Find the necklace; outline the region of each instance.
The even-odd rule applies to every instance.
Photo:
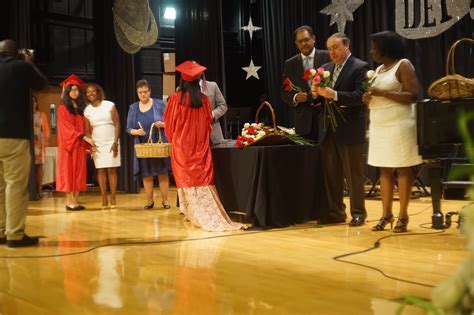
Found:
[[[380,70],[380,73],[383,73],[388,71],[392,69],[398,62],[398,60],[394,61],[390,66],[386,66],[385,63]]]
[[[149,110],[152,106],[152,101],[150,98],[147,103],[142,103],[140,100],[139,105],[139,107],[142,112],[145,112]]]

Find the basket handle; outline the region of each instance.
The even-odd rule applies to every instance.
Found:
[[[269,108],[271,112],[272,116],[273,127],[276,131],[276,119],[274,110],[272,106],[269,102],[265,101],[263,101],[259,107],[256,112],[255,118],[255,122],[258,123],[259,121],[259,116],[260,112],[265,106]]]
[[[154,123],[152,123],[150,128],[149,137],[147,141],[147,143],[151,144],[152,143],[153,143],[152,137],[152,133],[154,128]],[[162,138],[162,136],[160,128],[155,128],[158,129],[158,139],[157,143],[163,143]]]
[[[449,50],[446,61],[446,75],[455,74],[456,74],[455,65],[455,50],[459,43],[463,42],[467,42],[471,44],[474,44],[474,39],[468,38],[462,38],[453,43]]]

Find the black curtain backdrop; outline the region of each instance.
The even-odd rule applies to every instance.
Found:
[[[112,12],[113,0],[102,0],[100,1],[94,1],[94,36],[96,68],[95,70],[97,83],[102,86],[106,95],[106,99],[115,103],[120,116],[121,126],[121,133],[120,137],[121,149],[121,166],[118,171],[119,177],[118,189],[128,192],[138,192],[139,188],[138,181],[133,175],[133,163],[132,158],[133,142],[125,131],[126,122],[129,105],[136,101],[135,86],[134,63],[134,56],[123,51],[118,45],[116,41],[113,25],[113,16]]]
[[[285,60],[297,53],[293,33],[294,29],[303,24],[310,25],[315,31],[317,48],[324,48],[327,37],[338,31],[335,24],[329,28],[330,17],[318,12],[330,3],[330,0],[321,1],[307,0],[257,0],[260,4],[263,24],[264,44],[264,66],[266,94],[274,107],[280,124],[291,126],[291,109],[280,100],[281,77]],[[462,19],[449,29],[436,37],[414,40],[406,40],[407,48],[407,57],[414,64],[423,89],[423,98],[427,97],[427,89],[432,82],[445,75],[445,62],[447,53],[452,43],[461,37],[473,37],[473,22],[468,13]],[[347,21],[345,33],[352,39],[352,52],[356,57],[368,61],[374,69],[376,67],[370,57],[369,52],[370,44],[368,38],[370,34],[386,30],[395,30],[395,0],[384,1],[374,0],[365,0],[364,4],[359,7],[354,13],[354,22]],[[469,77],[473,76],[473,60],[472,48],[465,46],[456,51],[456,68],[457,72]]]
[[[225,86],[225,71],[223,41],[222,20],[222,0],[176,0],[177,14],[175,24],[175,39],[176,61],[177,65],[187,60],[194,60],[207,67],[205,74],[207,79],[217,82],[222,89],[223,94],[226,95]]]

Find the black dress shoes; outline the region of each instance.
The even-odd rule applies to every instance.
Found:
[[[38,244],[39,240],[39,238],[37,237],[29,237],[28,235],[24,234],[23,238],[20,240],[7,240],[6,242],[8,247],[14,248],[21,247],[34,246]]]
[[[349,224],[349,226],[354,227],[361,226],[365,224],[366,218],[362,216],[355,216],[357,217],[353,217]]]
[[[148,204],[143,207],[144,210],[148,210],[153,209],[154,205],[154,202],[150,203],[152,204]]]
[[[84,210],[85,208],[84,206],[78,205],[79,206],[69,207],[71,206],[66,206],[66,210],[73,211],[77,211]]]

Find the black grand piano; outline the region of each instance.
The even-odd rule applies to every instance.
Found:
[[[442,229],[445,227],[443,219],[443,214],[441,210],[441,198],[443,187],[446,183],[446,176],[449,170],[450,165],[454,163],[467,163],[466,155],[464,149],[463,140],[458,130],[458,125],[457,121],[458,117],[461,112],[470,112],[474,111],[474,98],[469,99],[455,100],[446,101],[436,100],[425,100],[417,103],[417,137],[419,149],[419,153],[427,163],[431,191],[433,210],[432,222],[435,229]],[[470,134],[474,136],[474,123],[469,125]]]

